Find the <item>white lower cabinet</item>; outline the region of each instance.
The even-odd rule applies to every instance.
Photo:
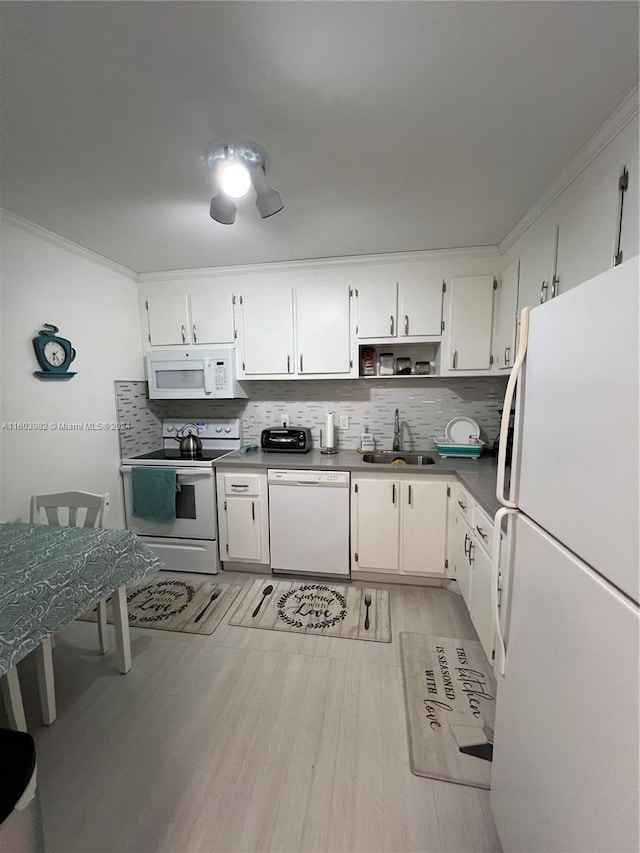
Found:
[[[268,499],[266,470],[258,469],[250,469],[239,472],[228,469],[221,468],[216,470],[218,505],[218,527],[220,556],[223,561],[247,562],[268,565],[270,561],[268,529]]]
[[[456,507],[455,518],[448,542],[449,563],[453,565],[453,573],[479,639],[489,661],[493,659],[494,635],[491,594],[491,551],[494,532],[493,523],[489,517],[464,490],[459,487],[452,490],[451,499]]]
[[[449,561],[453,566],[453,573],[465,603],[469,609],[471,586],[471,564],[468,557],[468,553],[472,537],[472,531],[462,512],[456,512],[454,526],[450,542],[450,554]]]
[[[471,580],[470,596],[468,606],[471,619],[488,660],[492,661],[493,645],[493,622],[491,602],[491,557],[479,543],[475,536],[470,546]]]
[[[407,575],[443,575],[445,571],[447,516],[447,481],[439,478],[410,478],[380,475],[372,477],[356,476],[352,477],[352,571],[396,573]]]
[[[352,571],[359,570],[389,572],[397,572],[399,568],[399,524],[400,512],[399,497],[400,485],[398,480],[385,477],[370,479],[352,477],[352,526]]]

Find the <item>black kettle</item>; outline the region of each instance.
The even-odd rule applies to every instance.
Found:
[[[194,424],[186,424],[175,437],[175,440],[179,442],[180,446],[180,456],[186,458],[197,458],[202,452],[202,443],[198,435],[198,427]]]

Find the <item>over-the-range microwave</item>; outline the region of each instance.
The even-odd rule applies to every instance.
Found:
[[[246,398],[247,395],[236,378],[236,354],[234,348],[204,349],[190,347],[148,352],[146,358],[147,376],[149,388],[149,398],[154,399],[221,399]]]

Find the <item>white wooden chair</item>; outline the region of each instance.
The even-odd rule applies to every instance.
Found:
[[[103,528],[106,509],[109,503],[109,494],[101,495],[77,491],[32,496],[30,508],[30,523],[44,523],[57,526],[82,526],[88,528]],[[52,658],[53,636],[46,637],[35,651],[38,676],[38,683],[44,723],[48,725],[54,722],[56,717],[55,689]],[[15,667],[0,680],[2,688],[4,702],[10,724],[16,729],[26,731],[26,722],[17,672]],[[100,649],[103,654],[108,653],[107,620],[106,598],[98,603],[98,630]],[[116,593],[124,595],[124,587]]]

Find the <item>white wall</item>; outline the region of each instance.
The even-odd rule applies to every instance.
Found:
[[[0,321],[0,360],[1,418],[3,427],[0,431],[0,519],[27,521],[30,494],[77,489],[112,495],[107,524],[111,527],[124,527],[120,477],[118,436],[116,430],[15,430],[6,428],[13,422],[116,422],[114,380],[144,378],[139,332],[140,324],[135,277],[68,242],[5,214],[0,221],[2,231],[1,276],[2,310]],[[78,375],[67,381],[41,381],[32,375],[39,369],[31,342],[45,322],[59,326],[61,336],[70,339],[78,354],[71,367]]]

